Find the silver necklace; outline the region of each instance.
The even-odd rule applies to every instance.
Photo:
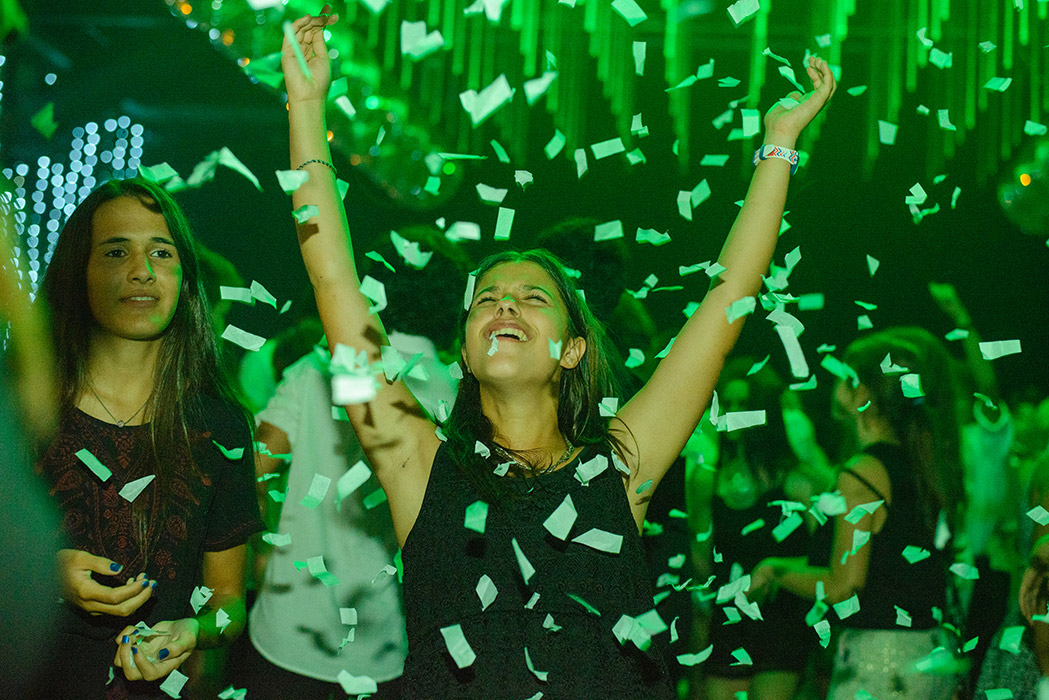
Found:
[[[566,444],[566,448],[564,452],[554,463],[547,467],[539,469],[534,468],[530,465],[523,463],[507,450],[499,445],[495,444],[496,449],[503,457],[512,461],[519,466],[524,468],[533,473],[541,473],[554,470],[569,459],[576,447],[562,435],[562,438]]]
[[[117,427],[123,427],[137,416],[146,406],[152,396],[152,391],[145,401],[131,416],[124,420],[120,420],[116,418],[103,402],[90,381],[88,381],[88,386],[91,392],[99,404],[111,419],[116,422]]]

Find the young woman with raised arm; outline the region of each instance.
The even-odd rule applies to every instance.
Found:
[[[791,169],[788,161],[798,136],[834,93],[835,81],[826,62],[812,57],[806,68],[815,90],[774,107],[765,117],[766,138],[747,197],[719,257],[724,270],[647,384],[609,420],[600,417],[598,404],[613,393],[600,329],[557,260],[543,251],[499,254],[484,261],[477,272],[459,333],[464,376],[454,408],[439,433],[401,381],[384,382],[372,400],[345,408],[387,494],[403,558],[409,653],[404,676],[406,697],[492,697],[509,691],[524,698],[541,691],[551,697],[671,697],[664,662],[649,639],[652,601],[638,533],[651,495],[699,421],[742,323],[728,323],[725,310],[732,302],[757,293],[775,247]],[[309,180],[293,193],[293,206],[316,205],[318,214],[299,226],[298,237],[329,343],[349,346],[378,363],[387,337],[360,286],[326,137],[324,103],[331,76],[322,29],[336,18],[323,16],[298,19],[293,33],[312,77],[305,76],[293,47],[285,42],[283,60],[289,103],[291,167],[309,172]]]

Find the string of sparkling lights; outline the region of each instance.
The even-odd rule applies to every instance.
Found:
[[[31,292],[34,297],[42,274],[52,256],[61,225],[80,201],[90,193],[97,184],[112,178],[134,177],[143,155],[144,129],[141,124],[133,123],[129,116],[106,119],[101,125],[93,121],[72,129],[68,157],[63,160],[41,155],[34,164],[22,162],[3,169],[2,174],[14,184],[14,220],[22,246],[16,253],[26,260]]]

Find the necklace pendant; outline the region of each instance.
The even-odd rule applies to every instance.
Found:
[[[124,421],[117,421],[117,426],[120,427],[124,427],[125,423]]]

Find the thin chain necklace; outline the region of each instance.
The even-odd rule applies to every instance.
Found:
[[[120,420],[116,418],[103,402],[90,381],[88,381],[87,383],[91,392],[99,404],[111,419],[115,421],[118,427],[123,427],[137,416],[146,406],[152,396],[152,391],[145,401],[131,416],[124,420]]]
[[[566,444],[566,448],[564,452],[556,461],[547,467],[537,469],[525,463],[523,463],[507,450],[496,443],[495,448],[503,457],[512,461],[519,466],[524,468],[533,473],[541,473],[555,470],[569,459],[575,449],[574,445],[562,435],[562,438]]]

